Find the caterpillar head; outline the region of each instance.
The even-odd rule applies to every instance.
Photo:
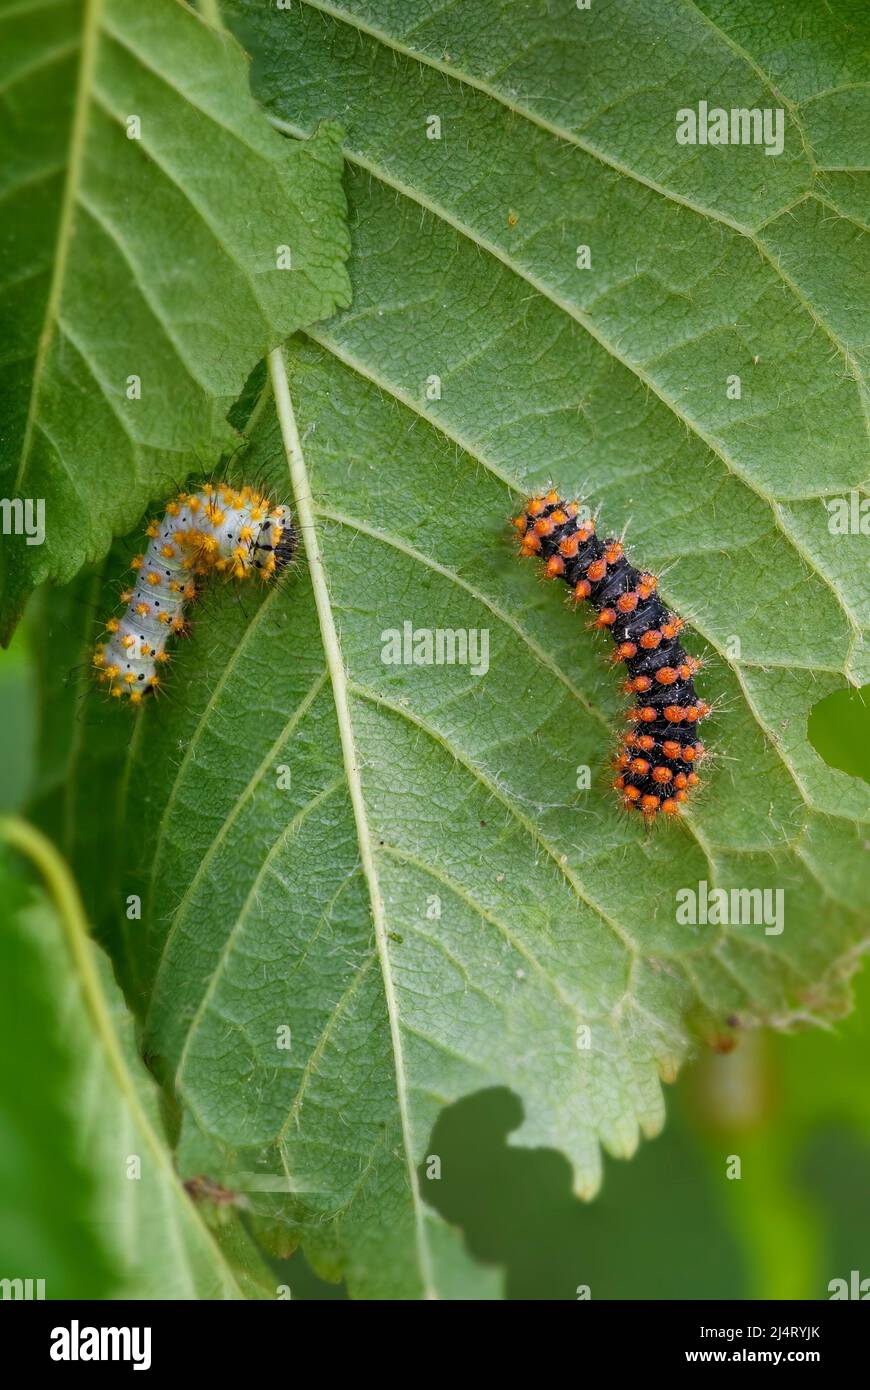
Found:
[[[292,521],[292,514],[289,507],[282,505],[274,508],[263,522],[253,549],[253,565],[266,578],[279,573],[289,565],[295,553],[297,540],[295,528]]]

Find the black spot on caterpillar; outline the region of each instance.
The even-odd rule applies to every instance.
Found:
[[[546,577],[563,579],[572,589],[576,602],[588,600],[598,613],[595,626],[608,630],[615,644],[613,660],[627,665],[629,677],[623,689],[636,697],[628,718],[636,727],[625,735],[614,763],[617,774],[614,784],[628,810],[638,809],[647,821],[658,815],[677,816],[691,789],[700,783],[695,767],[706,751],[696,737],[696,724],[711,711],[696,695],[693,678],[701,663],[686,653],[679,639],[684,621],[667,610],[658,595],[656,576],[636,569],[626,557],[619,539],[598,537],[593,519],[583,519],[577,503],[564,501],[553,491],[529,500],[522,514],[513,523],[521,537],[521,554],[542,558]]]

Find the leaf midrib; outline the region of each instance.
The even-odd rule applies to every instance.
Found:
[[[99,32],[104,0],[85,0],[85,8],[75,100],[69,140],[64,189],[56,239],[56,252],[49,291],[35,358],[31,391],[19,465],[12,489],[12,496],[19,495],[27,468],[48,354],[52,343],[65,280],[76,206],[78,185],[81,181],[88,121],[89,93],[96,66]]]
[[[374,850],[363,792],[350,707],[348,682],[326,582],[325,570],[315,529],[310,486],[291,401],[283,351],[279,348],[270,353],[268,361],[277,415],[282,436],[301,533],[304,538],[323,646],[330,675],[341,741],[344,770],[354,815],[363,874],[367,884],[393,1052],[398,1108],[408,1183],[416,1231],[415,1253],[423,1294],[428,1300],[438,1297],[413,1146],[407,1079],[397,997],[389,956],[386,916],[377,873]]]
[[[85,0],[81,38],[49,52],[50,59],[80,51],[72,119],[64,168],[66,172],[56,237],[52,274],[34,361],[29,402],[18,464],[11,495],[19,495],[27,472],[39,410],[48,357],[60,324],[60,308],[64,290],[77,208],[80,204],[90,107],[97,104],[113,121],[122,119],[97,88],[96,77],[101,35],[110,37],[151,74],[173,90],[185,102],[246,147],[259,160],[270,163],[267,152],[251,144],[242,134],[221,122],[215,113],[190,99],[188,93],[173,85],[121,31],[107,20],[104,0]],[[188,201],[247,285],[264,327],[268,322],[255,280],[224,240],[204,209],[159,161],[153,150],[147,151],[165,176]],[[160,315],[155,316],[178,354],[185,371],[202,387],[201,383],[167,329]],[[134,457],[138,459],[140,446],[123,421],[118,417],[133,446]],[[53,6],[19,6],[22,13]],[[0,16],[4,20],[16,16],[15,8]],[[44,66],[44,54],[32,68]],[[202,24],[202,17],[191,11],[192,16]],[[124,253],[113,230],[112,238]],[[77,347],[90,367],[88,356]],[[137,286],[143,286],[142,277],[137,277]],[[9,192],[18,193],[18,184]],[[149,297],[148,306],[156,313]]]

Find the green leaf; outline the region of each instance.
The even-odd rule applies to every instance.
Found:
[[[470,2],[430,18],[428,4],[225,6],[255,57],[254,84],[280,130],[303,135],[331,113],[347,124],[354,308],[299,338],[271,362],[279,409],[263,396],[235,471],[295,500],[307,563],[259,599],[213,591],[173,666],[172,703],[143,710],[132,727],[85,690],[54,707],[45,789],[60,779],[63,727],[79,729],[67,777],[69,851],[99,899],[100,924],[184,1112],[180,1162],[247,1181],[265,1240],[280,1250],[301,1238],[320,1273],[345,1277],[355,1295],[414,1296],[475,1288],[454,1236],[426,1206],[431,1130],[443,1106],[492,1085],[512,1088],[525,1114],[512,1142],[560,1149],[571,1162],[577,1192],[593,1194],[601,1177],[600,1147],[627,1157],[665,1118],[661,1085],[700,1040],[729,1049],[746,1027],[824,1022],[849,1007],[848,979],[867,940],[867,786],[822,761],[806,738],[808,710],[866,667],[867,596],[860,537],[831,535],[822,501],[868,474],[862,344],[847,290],[867,256],[863,231],[850,222],[860,184],[833,182],[808,153],[799,92],[789,98],[782,160],[754,147],[687,151],[673,142],[675,110],[720,89],[731,105],[781,104],[748,47],[695,5],[593,5],[591,12]],[[602,527],[621,532],[692,627],[688,645],[708,658],[700,689],[717,708],[704,733],[717,755],[684,824],[646,831],[622,816],[607,783],[623,703],[600,646],[530,566],[514,564],[507,521],[520,496],[548,479],[603,505]],[[785,927],[680,925],[676,895],[700,884],[784,891]],[[384,632],[412,627],[489,631],[489,667],[385,664]],[[832,81],[841,23],[828,9],[829,37],[795,50],[806,83]],[[804,216],[820,207],[844,236],[833,259]],[[801,264],[787,264],[778,239],[800,225],[807,239]],[[127,893],[143,894],[143,929],[123,924]],[[111,873],[93,871],[97,846],[110,846]],[[576,247],[591,245],[592,271],[578,270]],[[730,374],[742,376],[740,400],[725,397]],[[426,138],[431,116],[441,118],[441,141]]]
[[[359,288],[352,313],[317,337],[509,480],[555,477],[566,486],[582,481],[619,527],[632,518],[632,539],[648,559],[681,557],[677,576],[705,589],[695,615],[708,641],[724,618],[743,640],[746,665],[813,659],[858,679],[867,668],[868,591],[861,536],[832,537],[818,498],[863,483],[869,474],[866,312],[854,290],[870,273],[868,178],[852,149],[856,119],[814,160],[810,136],[828,86],[854,84],[851,101],[869,103],[870,43],[856,44],[852,6],[800,3],[794,26],[785,26],[779,6],[718,0],[708,16],[692,2],[595,4],[588,13],[540,3],[524,8],[475,0],[431,15],[429,4],[363,0],[351,5],[303,1],[291,14],[233,0],[223,6],[254,55],[254,85],[280,129],[304,134],[327,112],[342,113],[348,161],[359,173],[352,187]],[[784,108],[785,146],[782,157],[768,158],[761,145],[700,149],[675,142],[675,111],[717,94],[726,105]],[[715,512],[717,551],[776,571],[750,632],[731,602],[738,583],[695,535],[697,508]],[[812,607],[808,624],[785,623],[781,596],[798,587]],[[665,547],[646,494],[655,485],[672,494]],[[442,399],[429,401],[425,382],[433,372],[442,377]],[[592,270],[577,270],[575,247],[590,245]],[[726,398],[726,380],[741,375],[742,399]],[[807,646],[813,619],[821,621],[826,641]],[[426,139],[430,114],[440,118],[442,140]],[[759,702],[767,704],[768,678],[760,678]],[[773,59],[782,90],[764,72]]]
[[[0,1242],[4,1277],[44,1279],[46,1298],[209,1299],[275,1296],[266,1273],[234,1215],[222,1214],[213,1231],[187,1195],[175,1171],[158,1110],[158,1091],[136,1052],[132,1023],[106,958],[87,939],[81,909],[66,868],[48,842],[24,822],[0,819],[0,904],[0,956],[6,997],[0,1010],[4,1079],[0,1117],[0,1166],[4,1198]],[[40,869],[54,902],[14,871],[9,844],[31,858]]]
[[[5,423],[0,440],[0,494],[45,503],[45,544],[4,537],[0,566],[2,633],[7,640],[31,587],[48,576],[66,581],[136,521],[149,501],[234,442],[224,415],[258,360],[287,334],[347,303],[346,244],[338,130],[328,125],[303,144],[278,138],[250,98],[246,60],[233,39],[212,30],[179,0],[63,0],[53,3],[0,3],[0,88],[7,117],[0,140],[4,237],[2,280],[3,343],[0,364]],[[290,268],[278,268],[281,247],[290,248]]]
[[[4,772],[3,783],[0,789],[0,815],[19,809],[31,792],[30,780],[35,754],[35,736],[37,713],[29,649],[25,641],[17,640],[8,650],[0,651],[0,728],[3,732],[3,747],[0,756]]]

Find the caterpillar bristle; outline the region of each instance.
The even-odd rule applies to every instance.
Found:
[[[695,725],[712,711],[695,693],[694,678],[702,663],[686,653],[679,639],[685,622],[665,608],[657,593],[657,576],[634,567],[626,556],[621,538],[598,538],[595,521],[577,502],[564,501],[554,490],[528,500],[522,513],[511,522],[518,533],[521,554],[542,560],[546,578],[561,578],[568,586],[576,603],[588,601],[597,612],[589,627],[608,631],[614,643],[613,662],[626,664],[629,676],[622,689],[636,698],[625,719],[633,728],[624,735],[613,765],[619,774],[613,782],[627,810],[638,810],[648,823],[660,815],[675,818],[700,780],[693,769],[706,751],[696,737]]]
[[[166,644],[171,635],[181,635],[187,628],[183,610],[198,597],[198,580],[216,572],[239,582],[258,576],[268,583],[288,565],[295,551],[296,535],[289,507],[275,503],[258,489],[214,482],[193,493],[181,491],[167,502],[163,517],[150,522],[145,531],[150,543],[145,554],[135,556],[131,564],[135,582],[120,595],[127,608],[122,617],[109,619],[93,660],[98,679],[112,696],[140,705],[146,695],[156,695],[163,686],[156,668],[169,662]]]

